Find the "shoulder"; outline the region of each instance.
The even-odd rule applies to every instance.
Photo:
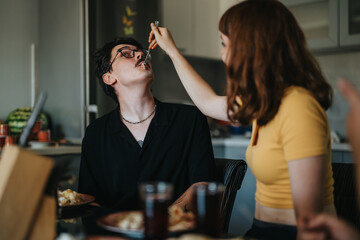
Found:
[[[318,102],[315,98],[312,93],[305,89],[301,87],[291,87],[286,89],[277,114],[276,117],[280,126],[294,126],[298,127],[302,125],[310,127],[311,126],[317,126],[319,123],[322,127],[327,125],[327,116],[325,111]]]
[[[311,112],[318,114],[324,115],[325,114],[325,110],[323,109],[319,103],[315,98],[311,92],[304,88],[300,87],[296,87],[292,86],[285,90],[279,109],[279,113],[286,114],[291,113],[291,112],[299,114],[303,114]]]
[[[109,125],[117,112],[117,108],[112,111],[98,118],[93,122],[87,126],[85,133],[85,137],[89,137],[95,135],[97,135],[102,132],[106,132],[105,131],[109,126]]]

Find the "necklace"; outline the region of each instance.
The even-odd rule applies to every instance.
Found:
[[[151,117],[155,112],[156,108],[156,105],[155,105],[153,110],[145,119],[135,122],[130,121],[124,118],[124,117],[119,110],[121,118],[126,122],[132,124],[139,124],[145,121]]]

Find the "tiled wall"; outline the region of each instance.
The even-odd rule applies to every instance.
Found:
[[[355,84],[360,91],[360,52],[348,52],[346,53],[340,53],[324,55],[319,55],[315,56],[319,62],[325,76],[334,89],[334,99],[332,107],[327,111],[330,127],[341,135],[346,137],[345,126],[345,120],[348,109],[348,105],[347,104],[336,88],[336,80],[341,76],[347,78]],[[155,56],[154,62],[155,80],[153,87],[154,96],[163,101],[192,103],[181,83],[170,60],[166,55],[159,51],[153,55]],[[225,94],[225,89],[226,81],[224,64],[221,61],[197,58],[188,58],[188,59],[192,65],[199,73],[215,90],[219,94]]]

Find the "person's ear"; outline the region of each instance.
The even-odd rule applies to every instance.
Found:
[[[104,74],[103,74],[102,78],[105,84],[110,85],[112,85],[116,83],[116,79],[108,72]]]

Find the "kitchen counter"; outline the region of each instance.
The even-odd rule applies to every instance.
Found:
[[[242,135],[232,135],[232,136],[224,138],[212,138],[212,143],[214,147],[240,147],[247,147],[251,139]],[[335,151],[346,151],[351,152],[351,146],[347,143],[332,143],[332,150]]]
[[[61,146],[46,146],[39,148],[35,148],[29,147],[25,149],[28,150],[40,155],[52,155],[50,156],[57,155],[76,154],[81,154],[81,145],[67,146],[63,146],[59,145]]]

